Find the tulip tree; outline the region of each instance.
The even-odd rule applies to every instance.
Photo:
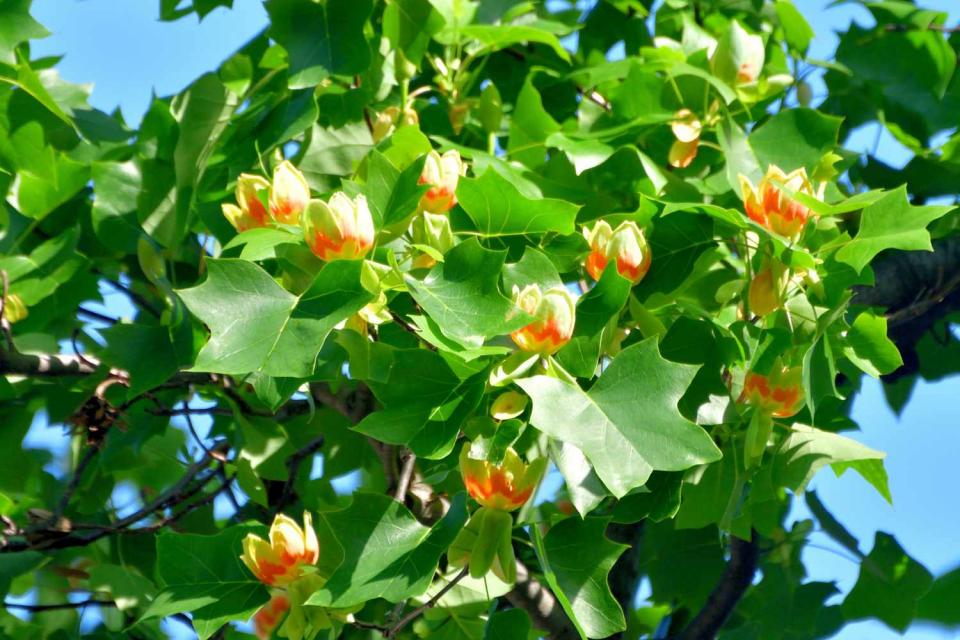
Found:
[[[882,453],[861,444],[849,410],[866,375],[882,379],[892,408],[902,410],[917,379],[937,380],[960,369],[950,322],[960,303],[957,216],[943,197],[960,193],[955,137],[936,147],[960,118],[959,39],[944,34],[946,16],[900,0],[866,4],[874,26],[850,25],[829,62],[808,56],[813,31],[791,0],[634,2],[536,3],[421,0],[266,0],[267,28],[176,96],[155,97],[138,126],[88,105],[88,87],[63,81],[53,59],[31,55],[30,40],[45,36],[25,0],[0,0],[0,269],[2,273],[0,531],[0,635],[6,638],[159,638],[190,627],[199,637],[376,638],[827,638],[849,622],[873,618],[901,632],[916,620],[957,626],[958,575],[933,576],[886,533],[858,541],[808,486],[817,473],[856,474],[892,501]],[[803,549],[817,529],[861,566],[851,590],[806,578]],[[843,148],[853,128],[877,122],[915,154],[901,171]],[[231,0],[160,1],[162,20],[228,9]],[[23,443],[38,428],[60,443],[49,451]],[[790,516],[796,502],[807,503],[812,520]],[[108,291],[131,306],[99,305]],[[635,597],[642,580],[650,587],[644,604]]]

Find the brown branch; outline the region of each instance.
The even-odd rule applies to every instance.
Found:
[[[112,325],[119,323],[118,319],[112,317],[81,306],[78,309],[78,315],[84,315],[91,319],[101,321]]]
[[[384,633],[386,638],[391,638],[395,636],[425,611],[435,606],[438,601],[469,573],[469,567],[464,567],[457,575],[424,604],[418,607],[406,615]]]
[[[516,564],[517,578],[514,588],[505,596],[513,606],[523,610],[528,614],[535,628],[547,632],[549,638],[553,640],[573,640],[580,637],[566,615],[553,593],[532,576],[528,568],[518,560]]]
[[[395,500],[402,503],[406,502],[406,496],[409,489],[412,478],[414,474],[417,456],[412,451],[408,451],[404,461],[403,466],[399,474],[394,495]]]
[[[710,594],[706,603],[686,628],[677,636],[675,640],[709,640],[715,637],[751,584],[756,571],[759,552],[758,537],[756,532],[752,532],[751,541],[745,541],[732,536],[730,544],[730,559],[718,583]]]

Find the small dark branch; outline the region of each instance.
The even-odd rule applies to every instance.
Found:
[[[517,580],[513,589],[505,596],[513,606],[523,610],[527,613],[536,629],[547,632],[549,638],[553,640],[573,640],[580,637],[552,592],[533,577],[527,567],[517,560]]]
[[[85,316],[90,319],[96,320],[113,325],[118,324],[118,319],[81,306],[78,309],[78,315]]]
[[[189,432],[205,454],[205,456],[212,457],[212,453],[198,433],[193,422],[191,412],[185,400],[183,402],[183,409],[186,411],[182,414],[188,426]]]
[[[27,531],[27,541],[1,541],[0,546],[0,553],[14,552],[30,549],[58,549],[85,546],[107,536],[120,533],[125,533],[128,528],[146,518],[169,507],[174,508],[186,502],[204,488],[218,474],[214,472],[201,475],[209,466],[212,460],[222,464],[221,458],[228,448],[227,443],[218,443],[211,450],[209,455],[188,467],[181,479],[155,499],[134,513],[114,522],[91,531],[87,528],[66,532],[56,528],[60,523],[54,523],[53,527],[35,527]],[[202,500],[185,508],[187,512],[210,500],[229,483],[230,478],[219,489]],[[163,521],[145,528],[154,530],[182,516],[183,512],[168,517],[167,523]]]
[[[752,532],[751,541],[745,541],[732,536],[730,544],[730,558],[726,568],[719,582],[714,588],[703,607],[686,628],[674,640],[709,640],[714,638],[735,608],[751,584],[756,571],[759,553],[758,537],[756,532]]]
[[[124,285],[118,281],[112,279],[105,276],[101,273],[101,278],[106,282],[119,291],[124,293],[140,307],[158,319],[161,315],[160,310],[144,297],[131,288]]]
[[[98,447],[89,445],[80,459],[67,485],[56,509],[50,520],[50,524],[57,523],[65,512],[73,495],[81,483],[84,472],[98,452]]]
[[[147,410],[153,415],[170,417],[175,416],[198,415],[223,415],[227,416],[234,415],[231,410],[222,408],[217,406],[197,408],[187,407],[175,408],[171,409],[162,406],[157,408]]]
[[[23,604],[8,602],[3,603],[3,608],[14,609],[19,609],[35,613],[52,611],[81,608],[89,606],[116,607],[116,603],[112,601],[99,600],[95,599],[89,599],[77,602],[68,602],[51,604],[35,605]]]
[[[347,403],[343,398],[333,393],[327,385],[323,383],[315,383],[310,385],[311,394],[315,401],[336,411],[353,422],[353,416]]]
[[[385,634],[389,631],[389,627],[375,623],[368,622],[354,619],[349,623],[358,628],[370,630],[374,630],[380,632],[381,634]]]
[[[273,513],[275,514],[281,511],[291,502],[294,495],[294,488],[300,467],[304,460],[314,455],[322,446],[324,442],[324,435],[318,436],[296,451],[287,459],[286,463],[288,470],[288,477],[284,485],[277,503],[273,507]]]
[[[922,30],[939,32],[944,33],[960,33],[960,27],[957,26],[951,27],[945,25],[935,24],[930,24],[923,28],[914,25],[900,24],[886,24],[882,26],[886,31],[893,32],[922,31]]]
[[[408,625],[418,617],[425,611],[435,606],[437,602],[461,580],[467,575],[469,571],[468,567],[464,567],[462,571],[459,573],[439,591],[425,603],[412,611],[403,617],[384,634],[388,639],[394,637]]]
[[[587,99],[596,104],[608,112],[612,110],[611,105],[607,99],[594,88],[586,89],[578,86],[577,91],[582,97]]]
[[[394,499],[401,503],[405,502],[407,493],[415,470],[416,460],[416,455],[412,452],[408,452],[404,460],[403,465],[399,474],[394,495]]]

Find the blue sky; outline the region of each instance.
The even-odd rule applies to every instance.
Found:
[[[96,83],[90,103],[109,112],[119,105],[128,121],[136,125],[148,105],[152,92],[165,96],[178,91],[203,72],[210,70],[266,25],[266,15],[259,0],[234,0],[234,10],[217,9],[200,24],[192,17],[168,24],[156,21],[158,0],[34,0],[33,15],[54,34],[34,44],[35,55],[65,55],[58,69],[69,82]],[[893,533],[908,552],[938,575],[960,564],[960,550],[956,543],[960,517],[951,489],[956,483],[953,466],[960,447],[960,431],[949,409],[960,394],[960,378],[956,377],[934,384],[919,384],[909,405],[899,419],[888,409],[878,382],[867,381],[853,411],[863,431],[853,437],[889,453],[887,464],[895,505],[888,505],[863,480],[851,473],[836,479],[830,471],[823,471],[812,484],[822,500],[861,541],[863,551],[869,551],[876,530]],[[828,0],[794,0],[817,31],[811,55],[825,60],[836,47],[835,31],[843,31],[851,19],[869,22],[865,9],[853,3],[827,9]],[[850,590],[856,580],[858,566],[835,551],[838,547],[822,534],[813,534],[815,545],[806,551],[811,580],[835,580],[842,591]],[[880,624],[868,621],[849,626],[836,637],[843,640],[882,640],[901,637]],[[881,138],[877,154],[893,166],[901,166],[909,157],[908,152],[885,133]],[[913,627],[907,637],[918,640],[960,638],[960,632]],[[868,127],[854,134],[847,147],[860,151],[873,147],[878,128]],[[950,25],[960,16],[955,0],[919,0],[921,6],[952,12]],[[51,445],[50,432],[40,420],[27,445]],[[128,315],[115,295],[107,305],[115,314]]]

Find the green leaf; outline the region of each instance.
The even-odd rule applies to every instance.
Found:
[[[960,569],[956,569],[938,577],[934,582],[930,590],[920,599],[916,619],[932,622],[955,629],[960,626],[960,608],[957,607],[957,603],[960,599]]]
[[[697,262],[701,255],[715,245],[713,223],[709,217],[695,214],[676,212],[656,220],[649,238],[652,260],[649,272],[633,290],[641,301],[655,293],[671,293],[681,286],[693,272]]]
[[[508,609],[495,612],[490,616],[484,629],[483,640],[522,640],[531,636],[532,629],[529,617],[522,609]]]
[[[816,410],[824,399],[837,397],[836,380],[836,366],[831,346],[827,336],[821,334],[803,355],[803,374],[802,379],[807,405],[812,416]]]
[[[646,340],[621,351],[588,393],[567,382],[543,375],[516,381],[533,400],[532,424],[552,437],[572,443],[583,451],[608,489],[618,498],[644,484],[654,470],[676,471],[720,459],[720,451],[703,429],[685,419],[678,411],[677,404],[694,377],[697,367],[668,362],[660,356],[655,340]]]
[[[338,75],[354,75],[365,71],[371,62],[370,46],[364,34],[363,28],[372,10],[372,2],[368,0],[331,0],[321,3],[310,0],[267,0],[265,6],[271,20],[270,36],[287,51],[290,61],[290,88],[301,88],[314,86],[331,74]]]
[[[474,237],[461,243],[445,254],[445,261],[436,265],[422,282],[407,274],[405,280],[412,296],[448,337],[468,347],[479,347],[485,338],[508,333],[529,322],[529,318],[521,312],[499,291],[498,284],[506,252],[484,249]]]
[[[97,162],[92,165],[92,177],[94,184],[94,199],[91,217],[94,230],[97,236],[106,247],[129,254],[136,252],[138,241],[144,234],[137,218],[137,199],[140,192],[141,178],[139,169],[134,162]]]
[[[451,452],[463,421],[480,401],[486,379],[486,371],[463,381],[456,376],[444,359],[437,353],[421,349],[395,350],[385,382],[369,381],[369,386],[385,408],[367,415],[354,429],[387,444],[407,445],[419,456],[427,458],[444,458]]]
[[[560,126],[543,107],[542,98],[532,82],[532,76],[528,76],[518,96],[510,122],[508,153],[511,158],[518,161],[531,168],[542,166],[546,159],[545,141],[552,134],[560,130]]]
[[[22,551],[20,552],[8,553],[0,555],[0,596],[5,596],[9,591],[13,580],[18,577],[46,563],[47,559],[42,553],[34,551]]]
[[[108,592],[120,611],[125,611],[140,607],[144,607],[152,601],[156,592],[156,588],[152,582],[128,566],[104,563],[95,566],[89,570],[89,583],[92,590]]]
[[[788,0],[777,0],[774,6],[778,19],[783,30],[785,39],[791,48],[801,54],[806,54],[811,41],[815,35],[811,27],[800,11]]]
[[[383,15],[383,33],[390,41],[393,47],[402,50],[407,60],[415,65],[419,64],[431,41],[431,37],[443,27],[445,22],[442,17],[427,0],[397,0],[388,4]]]
[[[373,298],[361,283],[362,261],[337,261],[326,264],[303,294],[296,296],[283,289],[263,269],[252,263],[236,259],[208,259],[206,263],[209,277],[197,287],[177,291],[191,312],[211,329],[211,337],[198,355],[193,370],[235,374],[242,374],[256,371],[279,377],[307,378],[312,375],[320,349],[327,336],[337,324],[355,313]]]
[[[914,206],[909,204],[905,185],[889,193],[863,210],[858,234],[846,245],[842,247],[836,254],[838,260],[852,266],[859,273],[880,252],[889,249],[933,251],[930,236],[926,228],[929,223],[942,217],[955,208],[951,206],[936,205]]]
[[[482,25],[478,24],[461,27],[460,32],[464,37],[476,40],[492,51],[497,51],[524,42],[544,44],[552,48],[559,57],[566,61],[570,61],[570,55],[563,47],[555,35],[549,31],[529,25],[502,24],[498,25]]]
[[[5,141],[0,140],[0,151],[6,143],[10,145],[11,153],[18,169],[19,181],[14,188],[15,197],[12,201],[22,214],[30,218],[41,219],[72,198],[86,185],[90,178],[90,167],[56,151],[45,143],[43,127],[37,122],[30,122],[20,127]]]
[[[929,591],[933,582],[932,576],[926,568],[908,555],[891,535],[877,531],[874,547],[861,565],[858,580],[844,601],[842,607],[845,617],[849,620],[876,618],[903,634],[914,619],[920,598]]]
[[[461,178],[457,190],[457,199],[476,226],[480,234],[489,237],[532,234],[554,232],[563,235],[575,233],[574,223],[580,206],[564,201],[550,198],[532,199],[525,196],[514,185],[495,170],[489,169],[478,178]]]
[[[573,610],[569,611],[588,638],[603,638],[624,630],[626,625],[622,609],[610,590],[607,580],[608,575],[615,562],[628,546],[610,541],[604,534],[610,518],[587,518],[583,520],[574,517],[566,519],[552,527],[543,542],[546,560],[555,578],[556,585],[565,595]]]
[[[869,448],[852,439],[833,433],[800,424],[794,424],[791,428],[790,435],[785,438],[776,451],[773,463],[773,477],[780,485],[795,491],[802,491],[816,473],[827,464],[834,465],[861,461],[882,460],[887,454]],[[882,495],[889,496],[889,491],[878,488]],[[841,466],[837,470],[841,471],[846,468]],[[874,484],[865,474],[866,479]]]
[[[49,31],[46,29],[31,16],[29,11],[32,0],[6,0],[0,4],[0,61],[10,58],[16,46],[31,39],[40,39],[49,35]]]
[[[269,600],[269,593],[241,562],[242,540],[248,533],[266,534],[263,526],[249,527],[235,525],[219,534],[211,536],[163,532],[157,539],[157,568],[164,587],[140,620],[169,616],[177,613],[190,612],[197,632],[201,640],[208,638],[222,625],[232,620],[246,620],[261,606]]]
[[[847,332],[847,339],[844,348],[844,355],[859,368],[866,373],[876,378],[894,372],[904,363],[896,346],[887,336],[887,318],[881,315],[877,315],[867,311],[858,315]]]
[[[405,507],[388,496],[361,492],[354,494],[352,504],[343,510],[322,512],[317,515],[337,536],[344,549],[344,561],[325,584],[307,600],[307,604],[329,607],[350,607],[378,597],[394,603],[424,593],[430,585],[440,558],[466,521],[465,501],[462,495],[455,499],[445,517],[431,529],[421,525]]]
[[[586,517],[588,513],[601,503],[608,493],[587,458],[579,448],[568,442],[551,439],[549,443],[549,454],[563,477],[570,500],[581,517]]]
[[[787,172],[800,168],[805,168],[809,174],[813,172],[825,154],[835,149],[842,118],[826,115],[816,110],[805,108],[796,108],[779,112],[749,134],[748,141],[760,164],[761,171],[765,171],[769,165],[776,165]],[[734,189],[739,193],[739,184]]]
[[[168,380],[184,363],[178,355],[192,346],[189,327],[186,332],[174,330],[167,326],[152,326],[140,324],[117,324],[100,332],[108,342],[102,357],[106,363],[126,371],[130,374],[129,395],[134,397],[159,385]],[[179,344],[179,350],[175,341]]]
[[[417,211],[419,200],[428,187],[417,183],[423,167],[423,161],[413,163],[401,173],[380,151],[373,151],[369,157],[368,171],[365,191],[378,228],[403,222]]]

